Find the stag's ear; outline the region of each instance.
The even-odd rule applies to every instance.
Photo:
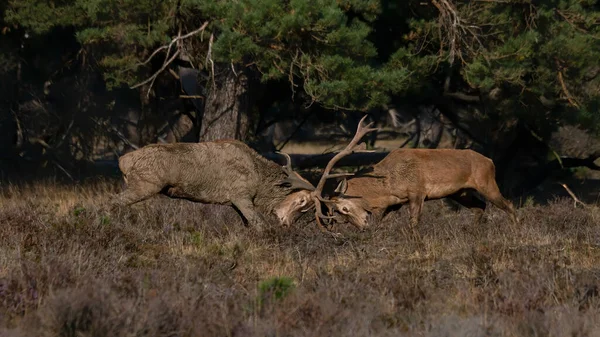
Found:
[[[347,179],[343,179],[338,185],[335,190],[335,193],[343,195],[347,190],[348,186],[347,181]]]

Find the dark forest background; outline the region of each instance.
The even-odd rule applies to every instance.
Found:
[[[598,170],[600,118],[600,3],[592,0],[490,0],[468,1],[446,0],[393,1],[381,0],[250,0],[228,1],[200,0],[10,0],[0,4],[0,158],[3,179],[55,175],[73,181],[104,168],[104,174],[114,173],[117,156],[152,142],[193,142],[224,138],[243,139],[267,157],[279,149],[294,153],[295,167],[321,166],[317,154],[333,151],[351,137],[359,119],[367,112],[382,130],[369,139],[367,146],[377,151],[356,163],[374,162],[391,149],[403,146],[472,148],[495,160],[498,181],[505,193],[513,197],[530,192],[545,181],[582,173],[582,168]]]

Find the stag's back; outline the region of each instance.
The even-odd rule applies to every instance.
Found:
[[[487,181],[496,174],[493,162],[488,158],[472,150],[446,149],[398,149],[393,151],[374,167],[373,175],[379,175],[385,177],[382,182],[391,189],[404,188],[411,190],[425,190],[427,194],[432,196],[440,194],[449,193],[460,188],[471,188],[475,186],[481,181]]]
[[[119,166],[126,180],[133,179],[139,179],[166,186],[174,187],[181,195],[191,196],[200,201],[223,203],[227,202],[238,194],[255,195],[262,185],[271,180],[281,179],[281,171],[278,165],[263,158],[245,144],[238,141],[229,140],[212,142],[191,143],[152,144],[122,156],[119,160]]]

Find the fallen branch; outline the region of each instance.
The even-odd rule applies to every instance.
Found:
[[[573,199],[574,201],[574,207],[576,207],[578,203],[582,205],[584,208],[587,207],[587,204],[586,204],[576,197],[576,196],[570,189],[567,185],[563,183],[559,183],[567,192]]]
[[[469,95],[464,93],[458,92],[444,92],[443,95],[449,97],[466,102],[471,102],[475,103],[476,102],[480,102],[480,97],[475,95]]]
[[[590,169],[598,171],[600,170],[600,166],[594,163],[599,158],[598,154],[593,154],[585,158],[561,157],[559,163],[562,169],[563,168],[586,167]]]
[[[293,168],[301,170],[319,168],[324,168],[328,163],[338,152],[331,152],[333,153],[319,154],[289,154]],[[386,151],[387,152],[355,152],[341,159],[338,163],[338,167],[353,167],[364,166],[362,167],[373,165],[380,161],[390,153]],[[264,152],[260,155],[280,165],[285,165],[285,159],[278,152]],[[102,162],[102,165],[114,168],[118,167],[118,160],[106,160]]]
[[[200,95],[180,95],[179,98],[190,99],[205,99],[205,97]]]
[[[329,152],[331,153],[319,154],[290,154],[291,161],[294,168],[301,169],[324,168],[328,163],[338,152]],[[354,152],[346,157],[342,158],[338,163],[338,167],[353,166],[369,166],[377,163],[390,153],[386,151],[384,152]],[[261,153],[261,155],[268,159],[283,165],[282,156],[274,152],[269,152],[267,153]]]

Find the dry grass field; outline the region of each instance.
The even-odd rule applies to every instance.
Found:
[[[406,207],[386,219],[379,227],[360,233],[348,225],[338,227],[344,238],[321,234],[309,215],[290,228],[272,228],[258,233],[244,226],[231,208],[203,205],[157,197],[130,208],[109,212],[103,207],[120,187],[118,181],[95,181],[74,187],[45,182],[27,186],[2,186],[0,198],[0,336],[458,336],[600,336],[600,303],[598,297],[600,269],[600,212],[595,207],[575,208],[571,199],[558,200],[547,205],[525,205],[517,210],[522,223],[515,227],[501,211],[489,205],[484,224],[474,225],[469,210],[452,211],[440,201],[427,202],[417,236],[410,234]]]

